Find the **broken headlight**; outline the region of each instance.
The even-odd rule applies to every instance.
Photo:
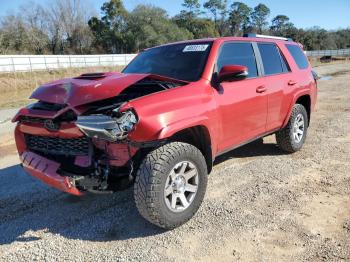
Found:
[[[130,132],[133,128],[137,121],[136,115],[134,114],[132,110],[128,110],[120,114],[119,112],[118,111],[119,116],[121,114],[122,115],[118,118],[116,118],[116,121],[120,129],[121,130],[125,132]]]
[[[132,131],[134,127],[137,122],[137,117],[133,110],[131,109],[122,112],[115,112],[118,116],[111,115],[113,116],[103,115],[101,114],[99,115],[79,116],[75,123],[79,127],[81,131],[89,137],[94,138],[111,141],[112,142],[119,140],[125,139],[130,131]]]

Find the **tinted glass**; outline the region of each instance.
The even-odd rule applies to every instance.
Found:
[[[264,71],[265,75],[270,75],[277,74],[285,72],[284,68],[283,70],[282,60],[281,56],[277,47],[275,44],[272,44],[258,43],[258,46],[262,60],[264,68]]]
[[[258,75],[257,71],[257,67],[254,52],[251,43],[225,43],[222,47],[218,59],[217,63],[218,73],[224,65],[242,65],[248,67],[248,77],[255,77]]]
[[[144,51],[137,56],[123,71],[123,73],[150,73],[188,81],[195,81],[200,78],[206,64],[207,58],[211,48],[212,42],[203,42],[199,43],[188,43],[176,44],[152,48]]]
[[[300,47],[296,45],[286,45],[287,48],[294,59],[299,69],[306,69],[308,66],[308,61],[306,57]]]
[[[290,68],[285,58],[281,52],[279,49],[279,51],[280,57],[282,65],[283,72],[287,72],[290,71]]]

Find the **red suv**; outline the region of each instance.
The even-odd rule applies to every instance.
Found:
[[[195,214],[202,202],[207,187],[207,176],[212,169],[214,159],[221,154],[254,140],[274,133],[279,147],[288,152],[294,152],[300,149],[305,141],[311,114],[316,101],[316,81],[301,45],[289,39],[249,34],[244,37],[231,37],[178,42],[148,49],[142,52],[120,73],[115,72],[84,74],[75,78],[59,80],[42,86],[35,90],[31,97],[39,101],[20,110],[13,120],[18,122],[15,131],[16,144],[25,171],[53,187],[74,195],[82,195],[87,192],[109,193],[124,189],[134,184],[134,196],[137,208],[143,217],[160,227],[173,228],[184,223]]]

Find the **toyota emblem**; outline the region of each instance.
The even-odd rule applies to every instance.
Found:
[[[45,128],[50,131],[56,131],[58,130],[60,126],[59,123],[55,123],[53,120],[49,119],[47,120],[45,120],[44,123]]]

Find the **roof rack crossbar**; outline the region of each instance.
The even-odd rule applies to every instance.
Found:
[[[294,41],[291,38],[281,37],[276,36],[264,35],[252,33],[247,33],[243,35],[243,37],[260,38],[267,38],[279,40],[290,41]]]

